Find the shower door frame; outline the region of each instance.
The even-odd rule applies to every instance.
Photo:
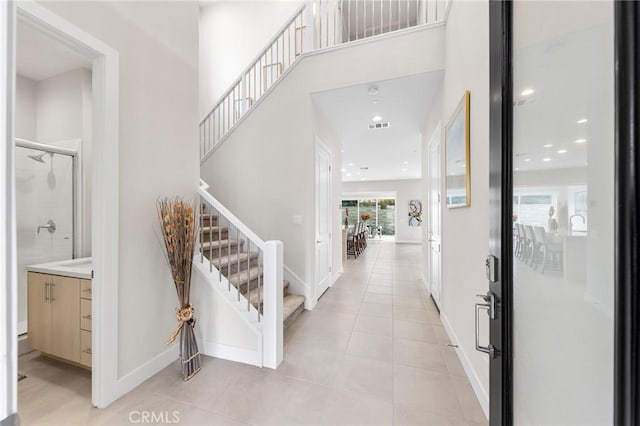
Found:
[[[80,176],[79,175],[78,153],[76,150],[40,143],[19,138],[15,138],[15,146],[17,147],[50,153],[54,154],[63,155],[71,157],[72,163],[72,259],[76,259],[78,255],[79,237],[77,220],[81,216],[78,211],[78,207],[82,203],[78,201],[81,197],[78,184]]]

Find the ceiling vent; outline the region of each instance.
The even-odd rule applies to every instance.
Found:
[[[382,129],[391,127],[390,126],[390,122],[379,122],[377,123],[372,123],[368,124],[368,128],[371,130]]]

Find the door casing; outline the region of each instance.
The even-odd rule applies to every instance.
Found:
[[[331,151],[324,145],[320,139],[316,137],[316,146],[315,153],[316,157],[315,174],[315,228],[314,232],[315,254],[315,297],[316,301],[328,288],[332,283],[332,275],[331,271],[332,267],[331,232],[332,228],[331,205],[332,196],[331,191]],[[327,199],[322,202],[321,197],[325,194]],[[322,185],[326,186],[324,194],[321,190]],[[327,211],[321,211],[325,207]],[[326,170],[322,169],[326,166]]]

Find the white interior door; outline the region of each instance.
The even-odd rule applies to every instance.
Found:
[[[441,223],[440,219],[441,205],[441,135],[440,126],[439,124],[429,143],[429,208],[430,213],[428,242],[429,254],[428,264],[429,268],[428,275],[430,292],[433,299],[439,308],[441,308],[441,288],[440,265],[441,239]]]
[[[327,289],[331,283],[331,216],[330,212],[331,200],[331,155],[327,148],[318,140],[316,140],[316,175],[315,179],[316,207],[316,224],[315,228],[316,244],[315,254],[316,288],[315,295],[317,300]]]

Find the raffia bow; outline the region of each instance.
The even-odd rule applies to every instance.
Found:
[[[176,311],[176,318],[179,323],[177,327],[168,340],[166,345],[169,345],[173,343],[182,329],[186,323],[188,323],[193,320],[194,308],[190,303],[181,309]]]

